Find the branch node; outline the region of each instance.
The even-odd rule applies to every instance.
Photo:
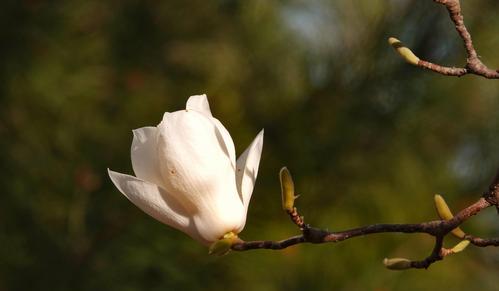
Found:
[[[307,224],[303,229],[303,235],[306,241],[312,243],[316,244],[325,242],[325,238],[329,233],[330,232],[317,228],[311,227],[311,226]]]

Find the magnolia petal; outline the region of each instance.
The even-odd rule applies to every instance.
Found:
[[[224,149],[225,145],[223,137],[213,119],[193,110],[186,111],[184,110],[165,114],[162,122],[158,127],[158,157],[162,176],[165,182],[165,188],[167,192],[174,193],[179,202],[193,215],[193,219],[202,237],[206,240],[214,241],[227,232],[243,229],[245,219],[245,212],[243,203],[238,194],[235,178],[234,163],[229,157]]]
[[[229,133],[225,127],[221,123],[218,119],[212,117],[210,109],[208,100],[206,94],[201,95],[197,95],[191,96],[188,100],[186,104],[186,110],[193,110],[203,114],[204,115],[212,118],[212,122],[216,125],[218,131],[217,136],[218,140],[224,151],[232,162],[234,168],[235,166],[235,147],[232,139]]]
[[[201,237],[207,241],[213,242],[221,238],[225,234],[229,232],[240,233],[244,227],[246,220],[246,213],[244,207],[236,193],[232,196],[236,199],[226,199],[229,201],[224,201],[220,199],[216,200],[214,204],[206,207],[193,216],[193,220]]]
[[[244,205],[247,210],[257,176],[263,145],[264,130],[263,128],[253,141],[238,159],[236,163],[236,179],[237,187]]]
[[[135,175],[142,180],[150,182],[160,186],[164,187],[157,159],[157,127],[143,127],[138,129],[133,130],[133,140],[131,148],[131,155],[132,165]]]
[[[216,135],[217,133],[217,138],[223,150],[226,154],[229,159],[230,159],[233,170],[235,171],[235,163],[236,159],[235,148],[233,141],[228,131],[227,130],[218,119],[214,118],[212,118],[217,130]]]
[[[189,97],[189,98],[186,104],[186,110],[192,110],[197,111],[207,116],[212,117],[211,111],[209,105],[206,94],[202,94],[204,95],[196,95]]]
[[[224,149],[225,145],[212,118],[208,117],[195,111],[179,111],[171,113],[165,113],[162,123],[158,126],[158,156],[160,167],[166,190],[171,193],[179,193],[179,200],[189,210],[191,205],[195,209],[203,208],[214,204],[214,199],[221,197],[228,199],[229,194],[237,196],[237,190],[234,178],[234,169],[230,160]]]
[[[132,176],[112,171],[108,168],[108,173],[111,179],[120,192],[139,208],[146,213],[161,222],[186,233],[193,238],[205,244],[210,243],[201,238],[194,223],[185,210],[172,196],[167,194],[165,190],[158,186],[152,183],[144,181]]]

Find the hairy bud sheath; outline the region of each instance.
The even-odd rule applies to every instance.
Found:
[[[289,212],[293,211],[294,205],[294,201],[296,197],[294,193],[294,183],[292,179],[291,175],[289,171],[286,167],[283,167],[280,171],[279,175],[280,177],[281,188],[282,200],[282,206],[285,211]]]
[[[467,240],[463,240],[454,246],[451,250],[454,253],[458,253],[464,250],[470,243],[471,242]]]
[[[441,219],[445,220],[449,220],[453,218],[454,217],[450,209],[442,196],[437,194],[434,197],[435,206],[438,214]],[[465,234],[459,227],[456,228],[451,231],[453,235],[459,238],[464,238]]]
[[[403,258],[386,258],[383,260],[383,264],[384,264],[386,268],[393,270],[403,270],[407,269],[411,267],[411,261],[407,259]]]
[[[209,254],[212,255],[216,255],[221,256],[226,254],[230,251],[233,244],[240,241],[240,240],[236,234],[232,232],[228,232],[230,233],[225,234],[221,239],[216,241],[210,245],[209,250]]]
[[[396,38],[392,37],[388,38],[388,42],[397,52],[405,61],[413,65],[418,65],[419,60],[420,60],[409,48],[405,47],[401,41]]]

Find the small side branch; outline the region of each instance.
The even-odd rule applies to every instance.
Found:
[[[467,55],[465,67],[449,67],[443,66],[420,59],[413,54],[411,50],[405,47],[401,42],[394,38],[390,38],[389,42],[401,55],[406,61],[416,66],[447,76],[455,76],[459,77],[468,74],[472,74],[491,79],[499,79],[499,70],[494,70],[489,68],[480,60],[476,51],[473,45],[471,36],[464,23],[464,18],[462,14],[461,6],[459,0],[432,0],[435,2],[444,5],[448,11],[449,15],[455,26],[457,32],[463,42]],[[408,57],[401,52],[401,48],[403,48],[415,57],[417,60],[406,58]]]

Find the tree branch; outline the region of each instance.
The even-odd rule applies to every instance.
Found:
[[[457,32],[462,40],[467,53],[466,66],[462,68],[448,67],[443,66],[423,60],[421,60],[417,57],[399,41],[393,38],[391,38],[390,44],[410,63],[416,66],[448,76],[455,76],[459,77],[468,74],[472,74],[491,79],[499,79],[499,70],[494,70],[489,68],[480,60],[472,42],[471,36],[465,25],[459,0],[432,0],[435,2],[444,5],[448,11],[449,15],[455,26]],[[400,48],[404,48],[410,52],[418,60],[412,61],[400,51]]]
[[[442,260],[446,256],[458,252],[453,249],[446,249],[442,247],[444,238],[454,229],[473,216],[477,214],[481,211],[493,205],[497,206],[497,202],[496,195],[499,188],[499,170],[491,185],[479,200],[460,211],[449,220],[436,220],[413,224],[375,224],[347,230],[334,232],[312,227],[304,222],[304,218],[299,215],[296,207],[290,208],[287,212],[294,224],[296,224],[302,233],[301,235],[291,237],[287,239],[279,241],[239,241],[230,247],[235,251],[243,251],[257,249],[270,249],[277,250],[286,248],[297,244],[306,243],[320,244],[323,243],[340,242],[351,238],[378,233],[425,233],[435,237],[435,245],[430,255],[421,261],[411,261],[403,259],[407,263],[403,268],[427,268],[436,261]],[[478,247],[495,246],[499,246],[499,238],[484,239],[467,234],[463,238]]]

